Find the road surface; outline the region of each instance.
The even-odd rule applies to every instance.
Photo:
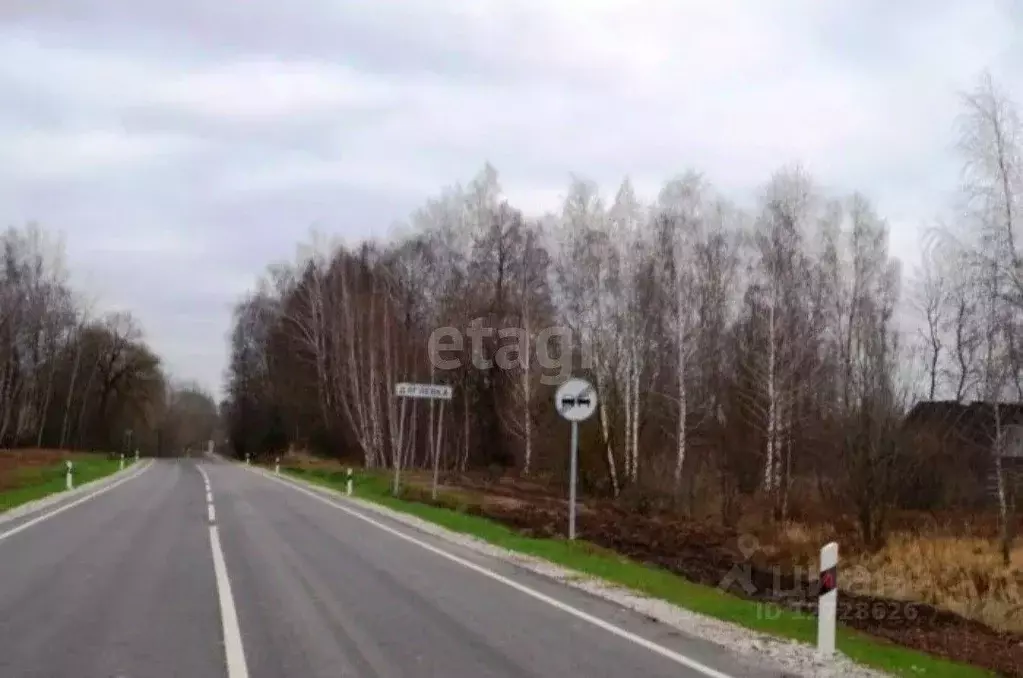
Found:
[[[587,676],[714,677],[777,676],[781,673],[742,664],[718,646],[688,637],[615,605],[349,505],[341,509],[317,495],[234,464],[182,459],[157,461],[144,471],[70,507],[58,504],[0,525],[0,676],[52,678],[272,678],[403,677],[486,678]]]

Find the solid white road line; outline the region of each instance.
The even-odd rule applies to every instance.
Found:
[[[208,519],[211,524],[215,522],[215,507],[211,502],[208,506]]]
[[[635,634],[620,628],[606,621],[465,559],[450,553],[402,532],[328,498],[321,494],[266,473],[260,473],[269,480],[280,483],[315,499],[331,506],[397,537],[507,586],[600,628],[620,638],[624,639],[710,678],[732,678],[731,676]]]
[[[218,529],[214,524],[209,527],[210,535],[210,541],[221,616],[228,678],[248,678],[248,672],[237,614],[233,599],[225,560],[219,537]]]
[[[71,502],[49,512],[27,521],[7,531],[0,533],[0,542],[18,533],[86,502],[111,490],[141,475],[152,466],[153,462],[149,462],[139,470],[127,476]]]

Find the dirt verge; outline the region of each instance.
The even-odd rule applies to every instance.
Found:
[[[15,486],[18,474],[22,469],[36,467],[57,465],[67,457],[68,452],[57,450],[35,449],[20,449],[18,450],[0,450],[0,490],[9,489]]]

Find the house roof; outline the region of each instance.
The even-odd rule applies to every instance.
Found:
[[[953,435],[968,442],[986,446],[994,439],[996,406],[1002,425],[1023,425],[1023,403],[992,403],[976,401],[967,404],[954,401],[921,401],[916,404],[905,417],[903,426],[917,429],[926,428],[944,435]]]

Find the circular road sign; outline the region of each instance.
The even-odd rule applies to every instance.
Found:
[[[596,409],[597,401],[597,395],[593,385],[583,379],[573,378],[562,384],[557,390],[555,396],[556,409],[562,417],[570,421],[577,422],[582,421],[590,417]]]

